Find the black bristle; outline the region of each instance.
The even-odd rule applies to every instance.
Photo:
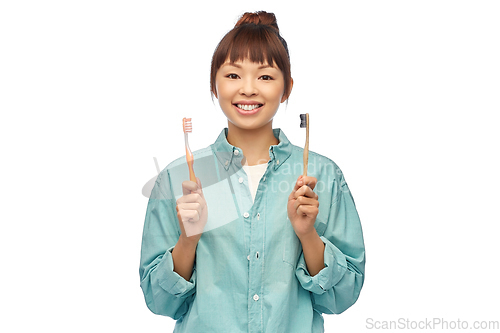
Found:
[[[306,128],[306,114],[300,114],[301,123],[300,124],[300,128]]]

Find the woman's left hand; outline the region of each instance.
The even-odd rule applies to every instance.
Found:
[[[293,227],[296,234],[299,238],[309,234],[313,231],[315,231],[314,225],[319,209],[318,195],[313,190],[318,180],[314,177],[305,176],[301,175],[298,178],[294,188],[289,196],[287,207],[288,217]]]

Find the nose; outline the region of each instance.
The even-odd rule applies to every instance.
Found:
[[[252,79],[248,78],[249,79],[242,80],[242,85],[240,89],[240,94],[248,96],[257,95],[258,93],[258,91]]]

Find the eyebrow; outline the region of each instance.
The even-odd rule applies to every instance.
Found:
[[[232,67],[242,68],[241,66],[234,63],[235,64],[227,63],[226,63],[221,66],[221,67],[228,66],[234,66]],[[257,68],[259,69],[268,68],[272,68],[276,69],[276,68],[267,64],[263,65],[262,65]]]

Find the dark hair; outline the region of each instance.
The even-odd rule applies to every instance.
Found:
[[[259,11],[254,13],[247,12],[243,14],[236,24],[234,28],[225,35],[219,43],[215,50],[212,58],[210,80],[210,86],[212,101],[215,91],[215,80],[217,72],[229,57],[229,61],[232,65],[237,61],[248,58],[251,62],[274,64],[282,71],[284,78],[284,96],[287,96],[287,104],[291,89],[291,75],[289,54],[286,42],[280,35],[275,14],[263,11]]]

